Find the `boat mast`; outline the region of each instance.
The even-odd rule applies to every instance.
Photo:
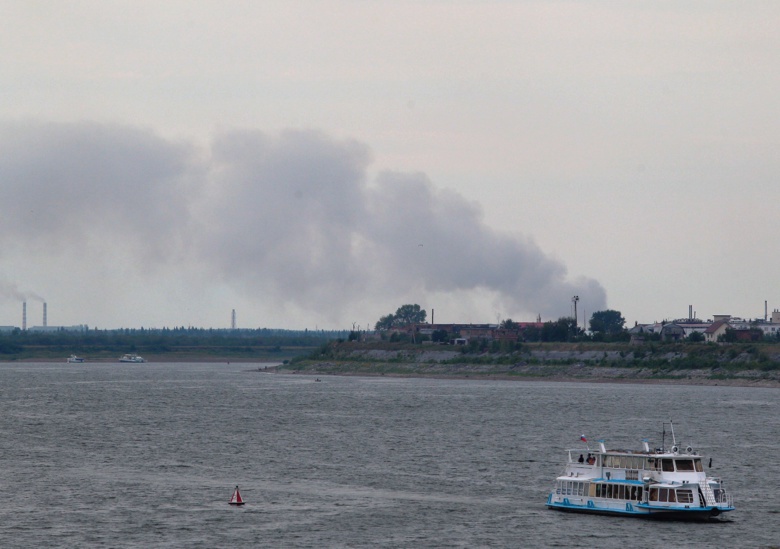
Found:
[[[666,422],[661,425],[663,426],[662,437],[662,451],[664,452],[666,451],[665,444],[665,428]],[[673,441],[673,446],[676,446],[676,440],[673,427],[673,423],[671,419],[670,419],[669,423],[672,437]]]

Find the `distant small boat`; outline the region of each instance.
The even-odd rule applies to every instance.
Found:
[[[232,505],[244,505],[244,502],[240,494],[238,486],[237,485],[230,499],[229,504]]]
[[[119,362],[124,363],[144,363],[147,361],[143,358],[135,354],[124,354],[119,360]]]
[[[67,359],[67,363],[82,363],[86,360],[82,357],[78,357],[77,355],[73,354]]]

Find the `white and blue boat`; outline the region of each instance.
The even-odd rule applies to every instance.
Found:
[[[653,450],[645,439],[642,450],[606,449],[604,441],[598,441],[598,449],[591,450],[584,435],[580,438],[586,445],[586,449],[567,449],[568,458],[563,474],[558,477],[546,503],[548,508],[563,511],[624,516],[684,520],[710,520],[734,509],[731,495],[724,488],[721,479],[708,475],[704,470],[704,457],[690,446],[682,448],[675,439],[671,424],[672,447],[668,449],[664,448],[666,436],[665,425],[662,446]]]

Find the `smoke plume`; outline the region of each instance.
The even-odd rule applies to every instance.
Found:
[[[419,173],[384,173],[372,179],[368,175],[371,157],[366,145],[311,131],[286,131],[274,136],[254,130],[234,131],[216,136],[205,151],[191,143],[170,141],[150,131],[132,127],[88,123],[68,124],[8,123],[0,125],[0,240],[4,247],[32,246],[51,254],[70,254],[98,261],[102,253],[122,247],[129,264],[160,265],[180,269],[183,284],[192,268],[249,295],[261,295],[277,304],[312,311],[328,311],[336,320],[352,317],[352,308],[383,304],[373,315],[385,314],[384,304],[406,299],[424,303],[427,294],[490,292],[508,315],[518,318],[567,316],[572,295],[579,295],[590,311],[605,307],[605,291],[597,281],[585,278],[569,279],[565,265],[544,253],[529,237],[498,231],[485,223],[480,207],[455,192],[444,190]],[[0,293],[14,295],[7,283]]]
[[[24,301],[32,300],[41,302],[45,302],[45,300],[42,296],[30,291],[21,291],[16,284],[0,279],[0,299],[3,299],[23,302]]]

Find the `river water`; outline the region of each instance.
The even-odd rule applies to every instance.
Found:
[[[308,376],[261,373],[251,364],[0,364],[0,547],[604,547],[767,547],[780,544],[780,419],[777,389],[725,387],[340,377],[326,376],[319,382]],[[543,506],[553,480],[562,470],[563,448],[585,448],[578,437],[605,438],[609,447],[639,448],[642,437],[660,445],[662,423],[673,418],[678,439],[713,458],[712,472],[724,478],[738,508],[719,524],[661,522],[560,513]],[[248,504],[238,508],[226,504],[236,484]]]

